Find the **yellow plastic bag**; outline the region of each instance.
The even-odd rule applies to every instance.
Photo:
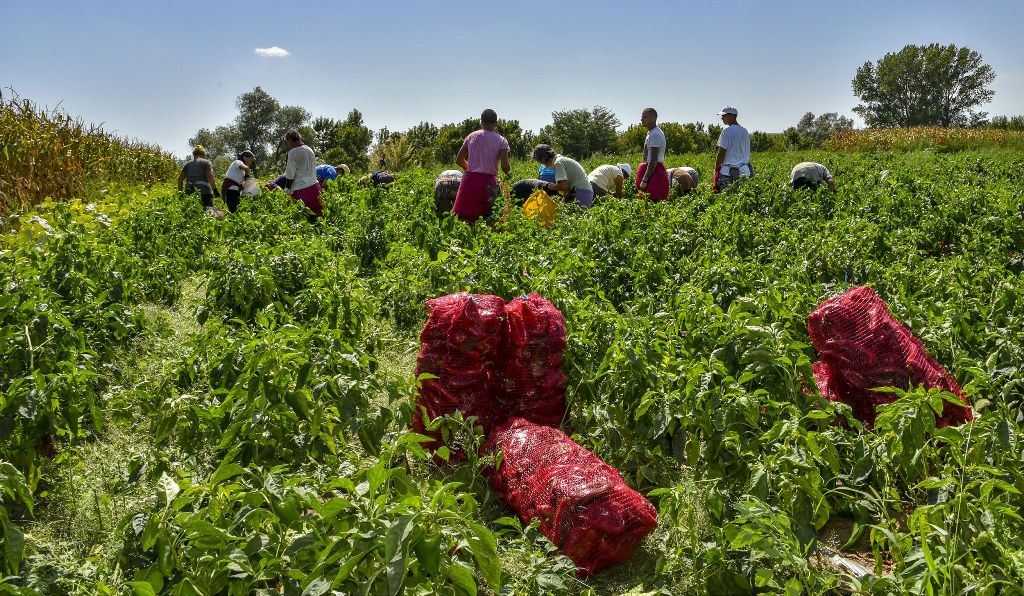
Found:
[[[555,220],[557,213],[558,205],[545,191],[538,189],[531,194],[526,200],[523,206],[523,212],[526,218],[539,221],[543,227],[547,228],[551,226]]]

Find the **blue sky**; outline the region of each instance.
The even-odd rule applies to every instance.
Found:
[[[849,86],[857,66],[911,43],[952,43],[979,51],[996,72],[994,101],[984,108],[992,114],[1024,114],[1024,3],[1019,0],[808,2],[804,1],[689,3],[654,0],[645,3],[533,1],[503,4],[479,1],[262,2],[194,2],[0,0],[0,87],[49,106],[59,103],[69,112],[121,134],[155,143],[182,156],[195,130],[227,123],[235,116],[235,96],[259,85],[284,104],[301,105],[314,114],[342,118],[355,106],[370,127],[403,130],[424,120],[439,124],[477,115],[486,106],[534,131],[551,121],[551,111],[601,105],[611,108],[625,124],[636,122],[643,107],[655,105],[663,120],[716,122],[715,114],[725,103],[738,107],[741,122],[752,130],[778,131],[794,124],[805,111],[848,114],[856,103]],[[287,57],[260,57],[255,48],[287,49]]]

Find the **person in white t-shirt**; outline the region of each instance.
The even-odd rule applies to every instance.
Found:
[[[599,166],[587,175],[593,189],[595,198],[602,197],[609,194],[617,198],[622,198],[622,189],[624,180],[631,177],[632,169],[629,164],[622,163],[615,165],[608,164]]]
[[[285,189],[292,199],[301,201],[317,216],[323,216],[323,207],[319,197],[322,190],[315,175],[316,159],[313,150],[304,144],[298,131],[293,129],[288,131],[285,136],[289,149],[287,156],[285,179]]]
[[[731,106],[726,106],[719,113],[725,126],[720,135],[713,184],[714,192],[720,192],[736,182],[741,178],[753,176],[754,172],[750,156],[750,138],[746,129],[737,123],[738,110]]]
[[[666,138],[663,132],[657,125],[658,114],[654,108],[650,107],[643,110],[641,117],[641,123],[648,131],[644,148],[644,160],[637,169],[636,180],[636,189],[646,195],[652,202],[668,199],[669,183],[664,161],[667,145]]]
[[[233,163],[229,167],[222,182],[221,189],[221,193],[230,212],[235,213],[239,204],[242,188],[244,181],[251,176],[251,168],[254,162],[255,157],[252,151],[247,150],[242,152]]]
[[[831,192],[835,192],[836,189],[833,176],[826,166],[816,162],[801,162],[792,168],[790,185],[795,189],[808,188],[813,189],[817,189],[822,183],[826,183]]]

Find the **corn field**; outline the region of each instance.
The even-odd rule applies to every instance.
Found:
[[[12,98],[0,100],[0,214],[23,211],[50,198],[61,202],[80,196],[91,186],[115,184],[148,184],[166,180],[175,174],[176,160],[159,147],[109,134],[99,126],[88,124],[58,109],[48,110],[16,95]]]
[[[1024,132],[1005,130],[928,127],[917,127],[913,128],[849,130],[833,133],[826,145],[826,149],[843,150],[916,150],[932,149],[945,151],[971,150],[991,147],[1017,149],[1024,148]]]

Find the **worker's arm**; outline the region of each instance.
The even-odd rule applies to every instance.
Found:
[[[180,170],[177,180],[177,189],[179,192],[183,190],[183,182],[185,178],[185,174],[183,169],[181,172]]]
[[[565,180],[560,180],[555,183],[547,182],[543,188],[547,191],[556,191],[562,193],[569,191],[569,184],[567,179]]]
[[[835,186],[834,179],[830,177],[826,181],[830,191],[833,193],[837,192],[836,191],[836,187]]]
[[[644,177],[641,183],[640,189],[646,191],[649,181],[652,176],[656,166],[657,166],[662,148],[658,147],[647,147],[647,157],[646,159],[647,167],[645,171]]]
[[[458,153],[456,158],[456,162],[464,171],[468,171],[469,166],[468,161],[468,156],[469,152],[467,146],[463,144]]]
[[[510,176],[511,172],[511,169],[509,161],[509,149],[502,149],[499,153],[499,158],[501,165],[502,170],[506,176]]]
[[[715,168],[716,172],[720,171],[723,164],[726,153],[726,149],[721,147],[718,148],[716,163]]]
[[[623,176],[615,176],[615,189],[613,193],[612,193],[614,197],[618,198],[622,198],[622,191],[624,179]]]

